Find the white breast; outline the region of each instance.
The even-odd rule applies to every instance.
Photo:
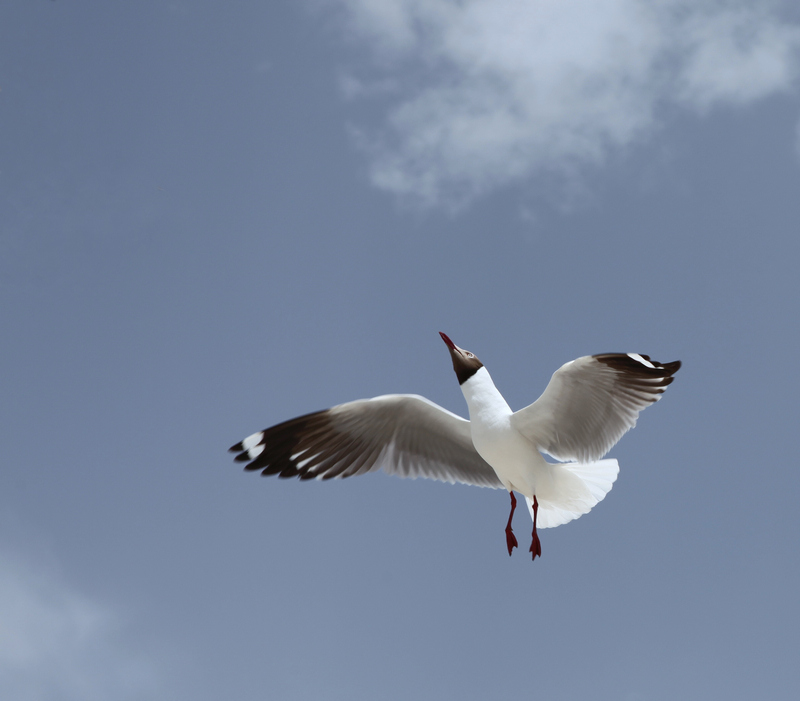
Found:
[[[524,437],[511,423],[512,411],[494,384],[486,368],[482,367],[460,386],[468,404],[472,439],[477,452],[491,465],[506,488],[528,495],[535,494],[536,474],[546,468],[545,460],[533,444]]]

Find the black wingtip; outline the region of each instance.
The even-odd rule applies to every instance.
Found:
[[[663,377],[666,381],[662,384],[669,384],[672,375],[679,370],[682,364],[680,360],[663,364],[650,358],[650,356],[643,354],[634,354],[606,353],[593,356],[597,361],[605,364],[619,371],[633,371],[640,374]],[[645,366],[639,359],[645,361]]]
[[[239,442],[228,449],[229,452],[236,452],[236,453],[240,452],[244,450],[243,446],[243,442]]]

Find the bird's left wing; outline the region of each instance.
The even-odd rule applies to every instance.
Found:
[[[245,470],[260,470],[262,474],[305,479],[343,478],[380,470],[392,475],[412,478],[421,477],[454,483],[459,482],[477,486],[500,488],[502,484],[493,469],[480,456],[473,446],[468,421],[417,395],[385,395],[370,399],[358,400],[290,420],[254,434],[229,449],[240,454],[234,459],[247,463]]]
[[[622,435],[635,425],[640,412],[660,397],[681,365],[680,361],[663,364],[651,360],[648,355],[630,354],[605,354],[581,357],[564,365],[554,373],[544,393],[534,403],[512,415],[512,424],[540,448],[558,460],[584,462],[596,461],[606,454]]]

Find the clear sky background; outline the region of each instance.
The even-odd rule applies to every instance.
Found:
[[[268,2],[8,0],[0,6],[0,424],[0,698],[24,701],[177,700],[471,700],[529,698],[556,701],[793,700],[800,694],[800,546],[797,381],[800,232],[800,7],[761,0],[272,0]],[[504,549],[508,496],[501,491],[374,476],[311,484],[245,474],[226,451],[234,441],[279,421],[349,400],[396,392],[419,393],[464,416],[466,408],[439,330],[479,356],[514,409],[534,401],[559,365],[580,355],[622,350],[685,362],[673,386],[611,453],[622,469],[610,495],[586,517],[542,533],[543,559]],[[529,518],[519,510],[515,530],[527,541]]]

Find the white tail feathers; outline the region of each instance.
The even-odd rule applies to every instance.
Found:
[[[548,528],[564,524],[588,512],[605,497],[611,489],[619,471],[619,467],[615,458],[589,463],[574,463],[548,464],[549,469],[542,480],[537,480],[536,491],[538,506],[537,527]],[[533,500],[525,496],[529,511],[533,517]]]

